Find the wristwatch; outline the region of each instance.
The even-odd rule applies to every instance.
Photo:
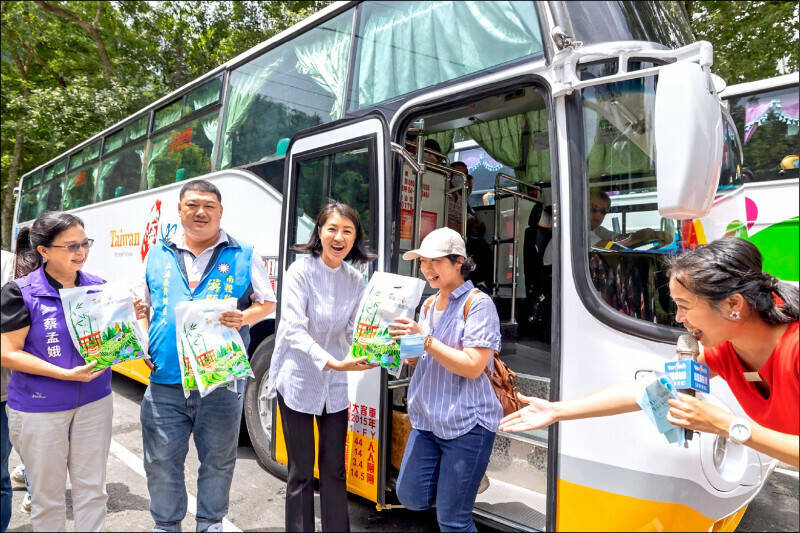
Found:
[[[751,438],[751,427],[750,422],[742,418],[736,418],[730,425],[728,431],[730,440],[736,444],[743,445]]]

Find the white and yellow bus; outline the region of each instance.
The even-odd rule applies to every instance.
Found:
[[[367,269],[419,275],[401,256],[432,229],[447,225],[465,234],[502,320],[504,361],[517,372],[522,392],[552,399],[573,398],[654,368],[673,358],[678,334],[661,259],[721,235],[745,212],[739,191],[741,151],[709,71],[713,55],[709,43],[693,42],[680,2],[337,2],[23,176],[14,218],[20,227],[47,209],[67,209],[86,220],[87,233],[97,241],[86,269],[109,279],[135,279],[150,245],[177,228],[177,194],[183,180],[202,176],[218,185],[224,200],[223,228],[261,250],[280,295],[280,278],[295,257],[289,246],[307,240],[315,215],[328,196],[349,203],[361,213],[369,244],[379,256]],[[733,530],[775,464],[765,457],[712,435],[699,435],[684,447],[670,446],[639,412],[606,419],[574,421],[523,434],[498,434],[488,470],[489,488],[477,496],[476,516],[515,530]],[[350,419],[347,462],[349,490],[386,510],[399,506],[393,490],[405,444],[407,371],[396,380],[378,368],[350,378]],[[265,389],[278,314],[254,327],[250,352],[256,377],[246,392],[245,424],[261,464],[276,475],[285,475],[286,451],[276,406],[266,400]],[[595,249],[588,237],[590,187],[603,189],[614,201],[606,223],[623,231],[642,213],[673,238],[634,249]],[[742,415],[726,384],[713,380],[710,400]],[[453,160],[464,161],[477,180],[470,207],[463,175],[449,167]],[[118,370],[146,383],[146,369],[132,365]],[[423,143],[436,139],[441,154],[426,154]]]

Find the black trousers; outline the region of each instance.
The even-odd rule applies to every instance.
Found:
[[[282,396],[277,394],[288,457],[288,475],[286,495],[285,525],[288,532],[314,531],[314,461],[315,457],[313,421],[316,417],[319,434],[319,466],[322,531],[336,531],[349,532],[348,501],[346,483],[345,449],[347,429],[347,409],[334,413],[327,413],[325,409],[319,416],[298,412],[287,407]]]

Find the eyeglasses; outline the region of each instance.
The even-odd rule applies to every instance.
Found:
[[[51,245],[47,247],[65,248],[71,253],[75,253],[79,251],[83,248],[87,250],[93,245],[94,239],[88,239],[82,243],[77,243],[66,245]]]
[[[591,212],[594,213],[603,213],[601,214],[605,215],[609,212],[607,208],[602,208],[594,206],[591,206]]]

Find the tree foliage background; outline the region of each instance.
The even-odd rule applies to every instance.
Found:
[[[220,1],[216,2],[182,1],[151,2],[133,0],[125,1],[2,1],[2,65],[0,148],[2,159],[2,247],[8,249],[14,204],[13,192],[21,175],[157,99],[290,26],[330,3],[326,1]],[[796,2],[685,1],[695,36],[715,44],[715,71],[731,83],[754,80],[798,69],[798,22]]]

